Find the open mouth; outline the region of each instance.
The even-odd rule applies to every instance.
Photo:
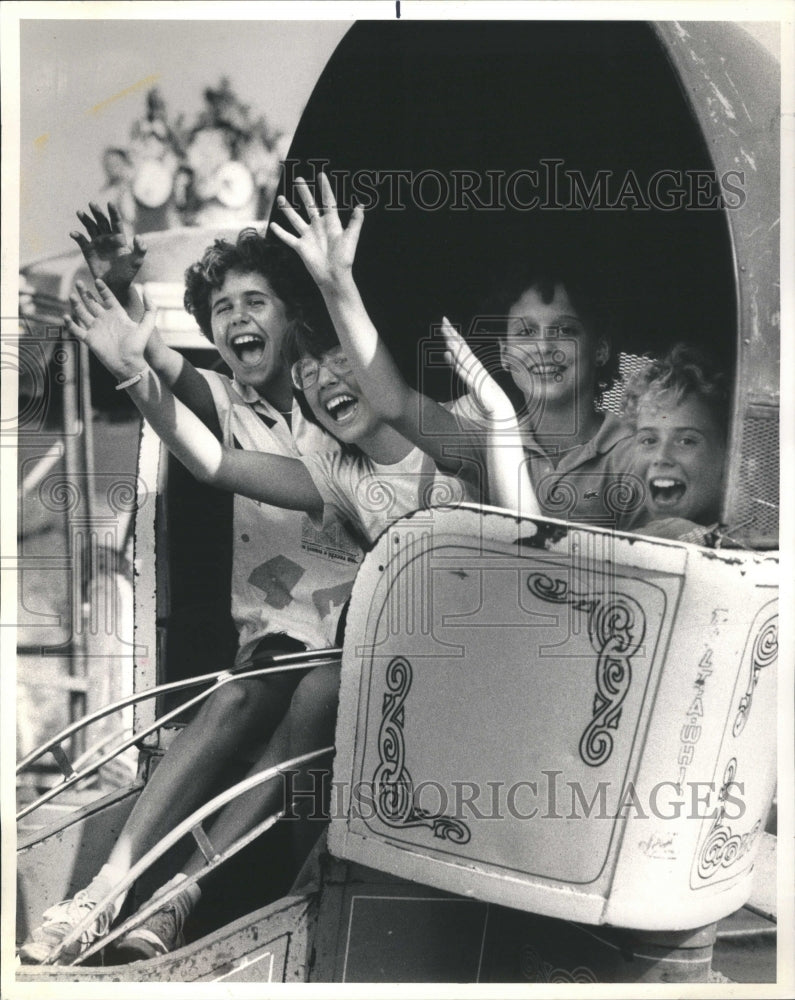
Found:
[[[248,367],[253,367],[260,363],[265,353],[266,343],[265,339],[257,334],[248,333],[235,335],[230,341],[230,345],[235,354],[242,364]]]
[[[567,366],[550,362],[548,363],[540,363],[534,364],[528,367],[528,372],[535,377],[559,380],[562,378]]]
[[[346,423],[351,421],[354,417],[358,408],[358,400],[356,397],[346,393],[342,393],[333,397],[323,404],[326,411],[333,420],[338,423]]]
[[[686,491],[686,484],[681,480],[671,477],[654,477],[649,480],[649,486],[653,503],[659,508],[672,507],[679,503]]]

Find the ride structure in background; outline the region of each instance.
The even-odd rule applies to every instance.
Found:
[[[133,123],[128,148],[106,148],[103,159],[107,182],[100,199],[114,203],[131,232],[145,233],[187,225],[225,227],[267,217],[286,148],[282,134],[273,130],[264,116],[253,118],[250,108],[237,98],[228,79],[222,78],[217,88],[208,87],[204,92],[205,107],[189,125],[182,114],[173,119],[158,88],[148,91],[146,114]]]

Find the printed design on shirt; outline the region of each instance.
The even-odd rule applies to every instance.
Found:
[[[275,608],[280,610],[286,608],[293,600],[292,591],[305,572],[303,567],[283,555],[279,555],[259,565],[252,571],[248,578],[248,582],[263,592],[265,596],[265,602]]]
[[[302,550],[313,555],[339,562],[357,565],[361,560],[361,550],[340,521],[332,521],[322,528],[317,528],[307,515],[303,520],[301,530],[301,544]]]
[[[373,775],[374,804],[378,818],[392,828],[427,827],[436,838],[464,845],[471,839],[471,832],[467,824],[450,816],[431,812],[418,806],[412,778],[406,766],[405,725],[405,703],[412,684],[413,671],[410,662],[403,656],[392,658],[386,669],[387,690],[383,697],[381,722],[378,737],[379,765]]]
[[[332,587],[319,589],[313,592],[312,599],[320,617],[325,618],[340,611],[350,595],[353,584],[353,580]]]
[[[590,642],[597,655],[595,676],[596,690],[593,701],[592,718],[582,734],[579,746],[580,759],[590,767],[601,766],[611,757],[614,744],[613,732],[618,730],[623,704],[630,689],[632,678],[632,657],[642,644],[646,628],[646,618],[641,606],[627,594],[616,593],[593,596],[574,592],[562,578],[553,579],[540,571],[529,574],[526,584],[531,593],[542,600],[558,604],[568,604],[576,610],[587,613],[587,628]]]

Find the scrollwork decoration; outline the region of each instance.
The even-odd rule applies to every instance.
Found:
[[[733,726],[733,736],[738,737],[744,728],[750,713],[754,692],[759,680],[760,672],[774,663],[778,655],[778,616],[776,615],[767,620],[760,630],[755,639],[751,657],[751,670],[747,688],[740,701]]]
[[[452,817],[432,813],[416,806],[412,779],[405,762],[404,724],[405,720],[405,701],[412,683],[412,668],[406,657],[394,657],[386,668],[387,691],[384,695],[381,723],[378,736],[379,764],[373,778],[375,806],[378,817],[387,825],[395,828],[428,827],[437,838],[464,845],[470,840],[471,832],[465,823]]]
[[[593,702],[593,716],[580,738],[579,753],[584,763],[592,767],[601,766],[611,757],[614,743],[612,732],[617,730],[624,702],[631,686],[632,674],[631,658],[642,644],[645,633],[645,614],[637,601],[625,594],[587,596],[572,591],[565,580],[539,572],[528,575],[527,586],[533,595],[547,602],[569,605],[575,609],[587,613],[587,627],[590,641],[597,654],[596,675],[596,691]]]
[[[713,822],[698,858],[697,871],[700,878],[705,880],[715,875],[719,870],[729,868],[749,852],[761,829],[761,820],[757,820],[749,832],[741,835],[732,832],[731,827],[725,822],[726,802],[736,774],[737,764],[736,758],[731,758],[725,768],[722,785],[718,797],[719,805]]]

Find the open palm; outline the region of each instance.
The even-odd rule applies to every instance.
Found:
[[[363,210],[359,205],[355,208],[347,228],[342,227],[330,182],[325,174],[320,172],[321,204],[317,205],[306,181],[302,178],[297,178],[297,187],[308,217],[308,222],[280,196],[278,205],[298,235],[289,232],[277,224],[271,223],[270,228],[276,236],[298,253],[310,274],[319,286],[334,283],[350,275],[363,222]]]
[[[77,292],[70,295],[73,317],[64,317],[69,330],[78,339],[85,343],[107,369],[121,380],[145,368],[144,351],[155,324],[156,310],[146,296],[144,301],[145,311],[143,318],[139,323],[129,317],[109,288],[100,280],[96,280],[96,287],[99,298],[91,294],[81,282],[77,282]]]
[[[508,397],[464,339],[455,329],[447,318],[443,316],[442,331],[445,341],[449,361],[458,377],[462,380],[473,395],[475,401],[484,414],[493,417],[514,417],[513,407]]]

